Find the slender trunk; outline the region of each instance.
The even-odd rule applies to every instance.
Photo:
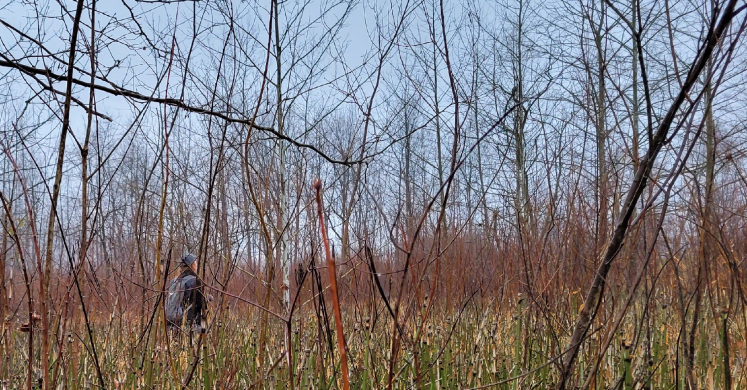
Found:
[[[521,254],[525,292],[531,296],[533,275],[532,263],[529,258],[527,240],[532,235],[528,232],[533,232],[534,223],[528,185],[528,173],[526,161],[526,148],[525,133],[528,111],[525,107],[524,85],[523,42],[524,27],[523,23],[524,1],[519,1],[518,17],[516,26],[517,32],[514,82],[514,89],[512,95],[513,102],[516,106],[513,128],[515,147],[515,167],[516,189],[515,204],[518,235]]]
[[[344,217],[345,221],[343,222],[343,226],[341,234],[341,258],[346,260],[349,256],[349,236],[350,218],[352,214],[352,203],[350,202],[351,170],[349,167],[342,167],[340,183],[341,213]]]
[[[437,47],[436,42],[434,42],[433,53],[433,69],[434,73],[433,77],[434,83],[434,97],[435,119],[436,140],[437,162],[438,177],[439,181],[438,183],[439,187],[443,187],[444,179],[443,154],[442,148],[441,133],[440,113],[438,89],[438,82],[439,78],[438,74],[437,53]],[[441,222],[441,235],[446,234],[446,229],[447,223],[445,215]],[[442,210],[446,208],[444,192],[441,192],[439,205]]]
[[[269,239],[265,239],[266,252],[265,261],[267,268],[265,292],[262,303],[262,307],[269,308],[271,294],[272,288],[271,288],[275,275],[274,251],[272,249],[272,243]],[[259,333],[258,345],[259,351],[257,364],[260,377],[260,384],[262,384],[264,380],[264,375],[263,368],[267,355],[265,344],[266,344],[268,323],[268,315],[266,311],[262,311],[260,316]]]
[[[168,195],[170,171],[170,147],[169,143],[170,131],[168,124],[168,106],[164,105],[163,110],[163,120],[165,161],[165,165],[163,166],[164,178],[160,201],[158,217],[157,234],[155,253],[156,257],[154,267],[154,282],[156,287],[161,278],[162,270],[161,265],[163,261],[162,257],[163,231],[166,203]],[[172,38],[172,45],[167,68],[166,83],[164,92],[165,98],[168,98],[168,94],[170,82],[171,68],[173,61],[175,45],[175,33]],[[158,331],[165,326],[165,310],[159,310],[161,315],[157,316],[155,330],[151,333],[154,344],[158,339]],[[163,299],[161,303],[163,306]]]
[[[95,7],[96,3],[94,0],[92,4],[91,23],[91,40],[90,45],[91,73],[89,95],[89,100],[88,104],[89,108],[86,127],[86,131],[83,144],[80,149],[81,159],[81,218],[80,222],[81,226],[79,248],[79,263],[78,267],[82,270],[81,288],[85,291],[86,271],[86,258],[88,247],[88,185],[89,181],[88,172],[88,160],[90,136],[93,122],[93,117],[95,93],[93,86],[95,79],[96,60],[95,51]]]
[[[49,314],[48,309],[49,301],[46,293],[49,286],[52,266],[54,235],[57,216],[57,208],[63,171],[67,135],[70,128],[70,120],[73,76],[77,41],[84,1],[78,0],[73,24],[68,61],[68,70],[61,131],[56,166],[56,170],[52,192],[50,210],[48,221],[45,257],[45,269],[41,270],[40,291],[40,297],[42,329],[42,350],[41,357],[43,389],[49,390],[49,347]]]
[[[163,230],[165,214],[165,210],[168,194],[170,170],[170,153],[169,138],[170,132],[168,128],[168,107],[164,106],[163,122],[164,130],[165,163],[163,168],[164,178],[159,207],[155,253],[156,257],[154,264],[154,287],[160,290],[159,284],[162,272],[161,266],[162,260]],[[161,304],[164,310],[159,310],[159,315],[156,316],[156,321],[154,329],[150,334],[149,340],[146,342],[151,343],[155,346],[158,341],[159,331],[166,326],[165,322],[165,306],[162,299]],[[171,59],[173,59],[173,51],[169,61],[165,95],[168,96],[168,92],[170,75]],[[153,362],[143,357],[145,364],[149,365]]]
[[[487,190],[485,183],[483,164],[482,143],[477,144],[476,154],[477,152],[477,168],[479,184],[479,191],[478,196],[480,200],[476,206],[481,209],[481,224],[482,222],[481,233],[483,234],[484,246],[488,242],[491,230],[488,222],[489,218],[486,197]],[[479,79],[478,75],[480,70],[477,66],[479,59],[475,52],[473,62],[475,66],[473,73],[473,87],[474,121],[474,135],[475,139],[479,139],[480,135],[479,115],[480,111],[478,110],[479,104],[479,98],[478,87]],[[473,46],[477,47],[477,42],[473,42]]]
[[[712,222],[715,173],[715,135],[716,129],[713,117],[712,106],[712,85],[708,81],[705,86],[705,123],[706,135],[705,140],[706,152],[704,170],[705,179],[701,213],[701,226],[699,230],[700,244],[697,268],[698,270],[696,286],[694,293],[696,295],[692,323],[688,340],[689,344],[685,355],[687,388],[692,390],[697,388],[696,376],[694,371],[695,347],[696,334],[698,329],[697,325],[700,320],[702,306],[701,302],[708,278],[708,265],[714,261],[715,253],[718,249],[713,236],[716,232]],[[708,61],[707,75],[712,72],[712,61]]]
[[[705,190],[702,214],[702,225],[705,230],[703,237],[704,250],[703,257],[704,264],[713,264],[715,256],[718,250],[718,244],[715,239],[718,229],[715,225],[714,214],[715,175],[716,153],[716,127],[713,114],[713,91],[710,81],[705,85],[705,121],[706,135]],[[709,74],[713,72],[711,60],[709,62],[709,68],[707,72]]]
[[[227,179],[225,175],[221,175],[221,181],[220,202],[222,211],[221,226],[222,245],[224,249],[224,257],[225,261],[224,266],[223,290],[227,289],[231,278],[235,269],[234,259],[232,253],[232,244],[230,234],[228,210],[229,210],[228,201]],[[220,294],[221,299],[220,304],[217,308],[222,316],[224,294]],[[219,314],[216,310],[216,315]]]
[[[285,169],[285,159],[286,147],[284,139],[277,139],[279,159],[279,182],[280,186],[279,203],[279,213],[277,230],[280,237],[280,245],[278,249],[278,255],[282,270],[283,284],[282,288],[283,292],[283,301],[286,311],[290,311],[290,266],[287,252],[288,236],[284,231],[287,223],[287,205]],[[284,121],[283,104],[281,62],[281,50],[279,28],[279,5],[274,8],[275,16],[275,44],[276,78],[277,130],[279,134],[284,134]]]
[[[632,38],[632,77],[633,81],[632,90],[632,148],[633,166],[634,170],[637,170],[639,165],[639,115],[638,84],[638,62],[639,50],[637,41]],[[631,21],[633,29],[637,30],[637,7],[636,0],[632,0],[632,14]]]
[[[91,86],[89,90],[88,113],[84,140],[79,150],[81,157],[81,208],[80,231],[78,270],[71,270],[83,276],[79,282],[81,291],[86,291],[86,263],[86,259],[88,248],[88,185],[89,181],[88,172],[88,160],[90,137],[93,121],[93,117],[95,93],[93,86],[95,80],[96,68],[95,43],[95,10],[96,2],[93,0],[91,14],[91,38],[89,52],[91,64],[91,75],[90,80]],[[56,371],[51,383],[54,387],[57,378]],[[64,343],[60,343],[58,347],[61,353]],[[69,290],[65,297],[66,303],[69,299]],[[73,325],[77,322],[73,316]],[[76,312],[73,308],[72,313]]]
[[[286,145],[284,139],[278,139],[277,143],[279,158],[279,184],[280,188],[277,232],[280,237],[278,252],[282,273],[282,295],[285,312],[289,319],[291,314],[290,285],[290,271],[291,266],[288,251],[288,235],[285,230],[289,220],[287,206],[286,172],[285,168],[286,162]],[[281,50],[279,28],[279,4],[275,6],[275,44],[276,78],[277,132],[284,135],[284,127],[281,56]],[[285,331],[286,355],[288,367],[288,385],[291,390],[294,388],[293,372],[292,368],[293,354],[290,319],[286,324]]]
[[[523,69],[523,16],[524,6],[523,1],[519,1],[519,7],[517,23],[516,60],[515,88],[513,97],[514,102],[517,106],[514,117],[514,134],[516,146],[516,153],[515,157],[516,161],[516,181],[517,203],[516,207],[518,215],[519,229],[523,231],[527,223],[531,223],[529,212],[528,182],[526,164],[525,141],[525,128],[527,112],[524,106]]]
[[[721,314],[721,350],[723,367],[724,383],[724,389],[728,390],[732,390],[732,381],[730,365],[729,344],[729,338],[728,334],[729,326],[729,311],[725,306],[721,311],[720,316]]]
[[[407,109],[405,107],[405,132],[404,169],[404,174],[402,178],[405,186],[405,212],[406,230],[407,234],[412,234],[413,210],[412,188],[411,177],[411,141],[410,130]]]
[[[601,4],[600,20],[595,33],[595,42],[597,54],[597,62],[598,68],[597,79],[598,87],[596,129],[598,184],[598,199],[596,243],[596,249],[597,253],[601,251],[607,240],[608,222],[608,180],[607,167],[606,144],[607,132],[605,123],[606,113],[606,90],[605,79],[606,65],[604,56],[603,37],[605,18],[605,6],[603,2]]]

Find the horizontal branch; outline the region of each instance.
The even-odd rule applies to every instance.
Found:
[[[242,124],[261,131],[269,133],[278,138],[286,141],[299,148],[308,149],[314,152],[324,159],[333,164],[354,165],[363,161],[338,160],[329,156],[314,145],[304,143],[279,132],[272,127],[259,125],[249,119],[234,117],[224,113],[188,104],[181,99],[169,98],[161,98],[145,95],[138,92],[122,88],[111,83],[111,87],[72,78],[72,83],[83,87],[90,88],[107,93],[114,96],[122,96],[144,102],[158,103],[180,108],[192,113],[208,115],[233,123]],[[66,75],[57,74],[46,68],[38,68],[12,61],[3,56],[6,60],[0,60],[0,67],[12,68],[30,76],[43,75],[51,79],[62,82],[68,80]],[[52,89],[50,85],[44,84],[45,89]],[[37,82],[41,82],[36,78]]]

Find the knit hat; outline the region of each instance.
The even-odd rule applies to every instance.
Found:
[[[181,259],[182,264],[183,264],[186,266],[191,266],[191,265],[197,258],[198,257],[190,253],[186,253]]]

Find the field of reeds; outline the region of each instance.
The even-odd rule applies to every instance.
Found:
[[[0,390],[152,389],[643,390],[747,390],[747,3],[743,0],[416,1],[296,0],[242,1],[131,0],[0,0]],[[175,325],[180,309],[201,311],[203,299],[208,307],[196,324]],[[196,283],[185,300],[176,289],[179,274]]]
[[[385,388],[390,380],[394,389],[456,389],[477,388],[518,389],[551,388],[558,379],[559,356],[581,302],[577,294],[571,294],[559,310],[549,310],[540,303],[530,304],[521,297],[469,301],[450,314],[439,310],[424,323],[415,320],[400,324],[401,334],[396,346],[392,346],[393,322],[382,306],[373,311],[345,310],[344,320],[351,389]],[[114,315],[96,320],[93,329],[101,374],[108,388],[123,389],[180,388],[183,380],[193,370],[190,388],[341,389],[339,354],[334,342],[334,327],[313,311],[301,309],[292,322],[291,364],[289,369],[284,327],[269,320],[264,330],[258,313],[226,310],[217,318],[212,318],[205,333],[180,334],[166,331],[158,326],[157,315],[150,327],[135,318],[126,318]],[[676,306],[652,301],[649,306],[640,305],[629,310],[614,333],[601,326],[593,331],[578,358],[577,368],[581,381],[594,389],[683,389],[685,384],[686,363],[681,314]],[[747,387],[745,335],[747,331],[744,313],[728,313],[704,308],[709,313],[695,331],[693,373],[699,389],[724,389],[727,375],[735,389]],[[78,323],[57,334],[60,343],[51,365],[55,387],[61,389],[98,388],[97,369],[85,342],[83,325]],[[22,388],[26,377],[28,332],[21,332],[16,324],[6,322],[4,330],[3,388]],[[602,310],[602,323],[614,321]]]

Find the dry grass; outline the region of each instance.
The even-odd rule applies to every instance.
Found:
[[[554,359],[567,340],[574,313],[550,315],[539,306],[507,301],[483,307],[474,301],[467,303],[461,312],[445,313],[437,308],[424,325],[422,335],[417,335],[418,319],[403,324],[404,341],[395,366],[394,389],[459,389],[483,386],[506,389],[550,388],[558,376]],[[642,321],[645,307],[641,305],[630,310],[603,357],[598,374],[590,381],[595,389],[624,388],[676,389],[684,384],[684,363],[678,310],[672,306],[656,305]],[[190,387],[237,389],[256,387],[275,389],[288,387],[288,369],[284,358],[285,346],[282,324],[271,322],[266,346],[268,359],[263,365],[264,377],[258,371],[258,344],[257,318],[251,313],[226,312],[222,319],[212,321],[200,352],[200,362]],[[97,348],[105,381],[112,388],[129,389],[152,388],[179,388],[176,378],[182,378],[192,361],[194,352],[186,335],[167,344],[162,332],[158,332],[156,344],[140,339],[142,328],[118,317],[96,320]],[[352,389],[385,388],[391,344],[392,322],[382,307],[377,313],[344,313]],[[297,389],[328,389],[340,386],[339,355],[312,310],[301,309],[293,323],[293,374]],[[695,374],[699,388],[721,389],[724,378],[724,359],[719,325],[720,319],[707,316],[696,335]],[[51,364],[60,388],[96,388],[96,371],[83,343],[80,323],[76,331],[63,335],[62,356]],[[6,335],[7,349],[2,375],[9,388],[23,387],[27,360],[24,354],[28,335],[14,326]],[[728,320],[731,372],[735,389],[747,386],[745,368],[745,329],[743,319]],[[606,328],[601,328],[590,336],[579,359],[578,373],[586,372],[596,356]]]

